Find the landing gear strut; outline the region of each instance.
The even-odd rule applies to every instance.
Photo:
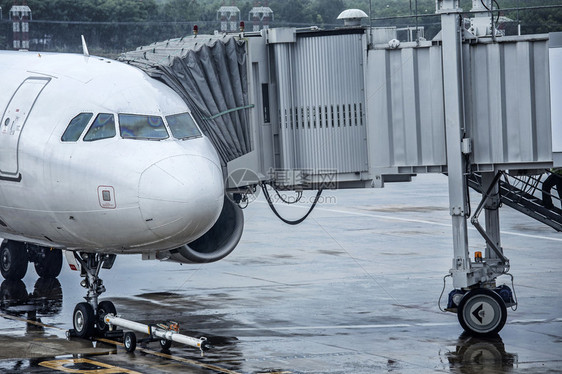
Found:
[[[81,276],[84,277],[80,284],[87,289],[87,295],[84,297],[86,301],[77,304],[74,310],[73,317],[73,329],[69,334],[83,338],[89,338],[95,335],[103,335],[107,332],[108,328],[103,319],[107,313],[116,314],[116,309],[114,305],[111,301],[103,301],[98,303],[98,299],[101,294],[106,291],[103,281],[99,278],[99,273],[102,268],[108,269],[112,268],[116,255],[84,253],[74,252],[74,256],[81,266]]]

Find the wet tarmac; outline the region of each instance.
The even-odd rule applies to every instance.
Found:
[[[509,311],[507,323],[497,338],[477,339],[464,336],[454,314],[441,312],[437,304],[452,257],[452,239],[445,177],[440,175],[418,176],[409,184],[389,184],[382,190],[326,191],[317,208],[304,223],[296,227],[285,225],[274,217],[261,197],[245,210],[245,233],[238,248],[227,258],[214,264],[186,265],[141,260],[139,256],[119,256],[112,271],[102,270],[101,276],[108,291],[100,298],[112,300],[123,317],[146,323],[174,320],[179,322],[183,334],[208,337],[214,348],[203,356],[195,349],[175,345],[167,352],[162,352],[157,342],[129,354],[119,343],[66,339],[65,331],[72,327],[72,310],[85,294],[79,283],[79,276],[65,267],[57,281],[38,279],[31,266],[22,282],[2,282],[0,304],[0,373],[50,373],[63,372],[86,373],[381,373],[547,373],[562,372],[562,235],[506,207],[501,209],[502,245],[511,262],[519,304],[517,311]],[[295,218],[305,213],[306,203],[280,210],[286,217]],[[485,241],[471,228],[471,251],[483,249]],[[498,282],[511,285],[510,277],[504,276]],[[472,195],[473,206],[478,203],[478,195]],[[445,293],[452,288],[449,279]]]

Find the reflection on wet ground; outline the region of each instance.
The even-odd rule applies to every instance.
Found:
[[[456,316],[439,312],[437,301],[452,255],[446,179],[418,178],[410,185],[390,184],[380,191],[336,191],[338,206],[319,206],[304,224],[297,227],[289,227],[275,220],[264,202],[256,201],[247,209],[245,233],[238,248],[226,259],[212,264],[183,266],[162,262],[142,261],[136,256],[118,256],[114,269],[101,274],[108,291],[100,299],[112,300],[121,316],[145,323],[173,320],[179,322],[182,333],[197,337],[206,336],[215,347],[202,357],[197,350],[175,345],[167,352],[162,352],[157,342],[128,355],[120,344],[75,339],[65,340],[65,331],[72,327],[72,311],[85,295],[78,274],[64,269],[58,281],[35,279],[31,270],[22,282],[2,282],[0,289],[0,373],[55,373],[71,369],[75,372],[154,373],[186,372],[191,373],[325,373],[329,374],[358,373],[531,373],[560,372],[562,368],[562,301],[559,290],[562,279],[560,251],[562,237],[513,211],[502,209],[502,244],[511,261],[519,303],[517,312],[509,311],[507,324],[498,337],[478,339],[462,335]],[[471,251],[482,250],[484,243],[475,230],[470,230]],[[302,208],[284,211],[287,216],[300,217]]]
[[[27,315],[27,319],[33,321],[40,321],[39,316],[54,316],[61,312],[63,295],[61,285],[58,279],[38,278],[33,288],[33,292],[28,293],[25,283],[20,280],[15,281],[11,280],[4,280],[0,286],[0,310],[11,315],[18,316]],[[41,327],[36,325],[35,328]]]
[[[469,336],[464,333],[459,337],[455,352],[450,352],[446,355],[452,371],[464,374],[489,373],[511,373],[513,368],[517,368],[518,360],[517,354],[506,352],[504,343],[499,335],[486,338],[478,338]]]

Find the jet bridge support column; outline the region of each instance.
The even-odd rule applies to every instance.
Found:
[[[463,30],[458,0],[439,0],[437,12],[441,13],[443,76],[447,161],[450,213],[452,217],[454,256],[451,271],[454,289],[449,295],[448,311],[456,311],[459,322],[465,331],[475,336],[486,336],[496,334],[504,327],[507,314],[506,305],[512,305],[511,289],[495,288],[495,278],[499,275],[496,267],[479,261],[472,262],[469,255],[468,246],[467,220],[469,213],[467,183],[467,155],[470,151],[469,140],[466,136],[464,112],[462,50]],[[499,219],[493,209],[486,209],[487,226],[492,234],[493,239],[489,241],[487,253],[492,249],[500,260],[494,260],[502,263],[507,261],[496,244],[499,240]],[[478,207],[473,220],[477,224],[477,215],[488,201],[487,197]],[[489,175],[485,178],[489,185],[496,184],[497,178]],[[489,236],[478,226],[480,233]],[[501,263],[498,268],[504,269]]]
[[[499,184],[497,183],[492,187],[490,196],[484,206],[485,210],[485,218],[486,232],[489,238],[497,248],[501,248],[500,230],[499,211],[500,200],[499,193]],[[482,190],[486,192],[494,181],[495,173],[482,173]],[[499,258],[495,252],[489,244],[486,245],[485,258],[489,260],[493,260],[497,261]]]
[[[453,277],[454,288],[466,288],[473,284],[469,276],[471,266],[468,248],[467,219],[466,215],[467,201],[467,192],[465,175],[466,167],[466,161],[462,152],[462,142],[464,137],[465,127],[463,115],[462,88],[462,69],[461,44],[460,11],[457,0],[442,0],[437,11],[441,14],[442,32],[443,78],[447,161],[450,213],[452,217],[454,255],[451,273]]]

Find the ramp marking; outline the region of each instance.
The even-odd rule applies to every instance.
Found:
[[[138,348],[137,350],[144,353],[188,364],[202,368],[225,374],[241,374],[241,373],[220,367],[215,365],[202,363],[197,361],[155,351],[145,348]],[[90,364],[94,363],[99,366],[106,367],[104,370],[121,370],[119,371],[102,371],[90,370],[82,371],[78,369],[71,369],[67,368],[61,369],[57,366],[56,370],[60,370],[70,373],[103,374],[115,374],[119,373],[134,374],[139,372],[119,368],[104,366],[109,364],[98,363],[97,361],[88,360]],[[61,331],[67,331],[67,329],[49,325],[19,317],[14,316],[0,312],[0,317],[23,322],[47,328],[54,329]],[[71,364],[76,361],[71,359],[72,360],[65,360],[45,361],[39,364],[55,365],[58,362],[65,362],[59,366]],[[105,338],[97,338],[94,340],[123,347],[123,343]],[[51,366],[42,365],[51,368]]]
[[[84,358],[78,358],[76,359],[67,359],[47,361],[43,361],[38,365],[48,368],[68,373],[97,374],[142,374],[139,372],[122,368],[108,364]],[[94,369],[84,369],[68,367],[66,366],[75,365],[78,364],[87,364],[101,368]]]

